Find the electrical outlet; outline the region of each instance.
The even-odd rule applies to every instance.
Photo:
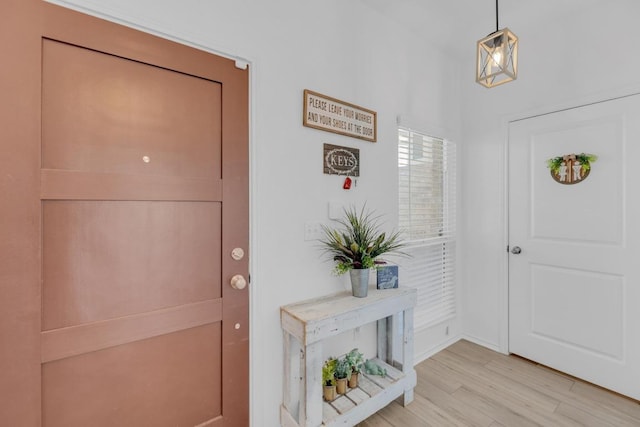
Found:
[[[304,241],[311,241],[320,239],[323,235],[322,227],[320,222],[307,222],[303,225],[305,226],[304,233]]]

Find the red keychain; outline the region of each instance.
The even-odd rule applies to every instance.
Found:
[[[348,190],[351,188],[352,180],[348,177],[346,177],[346,178],[343,185],[343,189]]]

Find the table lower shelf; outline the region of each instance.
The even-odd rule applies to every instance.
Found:
[[[340,426],[353,425],[365,419],[401,395],[406,391],[416,386],[416,375],[414,370],[408,375],[378,359],[372,359],[376,364],[386,369],[386,376],[371,375],[360,373],[358,387],[349,390],[345,395],[341,395],[331,402],[323,402],[323,426]]]

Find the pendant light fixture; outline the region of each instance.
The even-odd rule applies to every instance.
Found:
[[[506,28],[499,30],[498,8],[498,0],[496,0],[496,31],[490,34],[477,42],[477,63],[476,82],[488,88],[509,82],[517,78],[518,39],[513,32]]]

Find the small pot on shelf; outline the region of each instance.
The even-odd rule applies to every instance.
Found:
[[[336,399],[336,386],[337,385],[333,384],[331,385],[324,385],[323,388],[323,396],[325,401],[330,402]]]
[[[352,369],[346,357],[337,360],[335,366],[335,378],[336,386],[338,394],[346,394],[347,390],[347,385]]]
[[[322,373],[323,395],[325,401],[330,402],[336,399],[336,394],[335,365],[336,367],[337,360],[331,357],[325,361],[322,367]]]
[[[351,376],[348,382],[349,389],[350,388],[357,388],[358,386],[358,379],[359,373],[357,372],[352,372]]]
[[[358,381],[359,373],[363,367],[364,361],[364,355],[356,348],[355,348],[345,355],[345,359],[349,365],[351,371],[351,375],[349,379],[349,388],[356,388],[358,385]]]

